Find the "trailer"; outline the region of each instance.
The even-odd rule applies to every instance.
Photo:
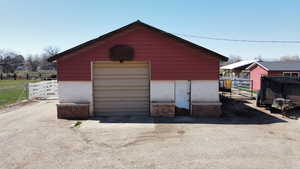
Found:
[[[265,106],[271,109],[278,109],[282,111],[280,112],[285,112],[300,107],[300,78],[298,77],[273,76],[262,76],[261,79],[261,90],[258,92],[256,100],[256,104],[258,107]]]

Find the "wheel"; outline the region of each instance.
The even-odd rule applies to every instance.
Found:
[[[256,99],[256,106],[258,107],[262,107],[259,99]]]
[[[277,113],[277,110],[271,106],[269,107],[270,113]]]
[[[256,105],[257,107],[261,107],[262,106],[261,103],[261,99],[260,92],[257,93],[256,101]]]

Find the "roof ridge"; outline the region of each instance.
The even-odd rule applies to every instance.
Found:
[[[261,66],[265,68],[270,71],[300,71],[300,61],[267,61],[263,62],[256,62],[249,66],[247,69],[250,69],[256,65],[256,64]]]
[[[58,59],[74,51],[82,49],[84,47],[105,39],[109,37],[114,35],[115,33],[119,33],[124,31],[135,25],[139,24],[148,28],[154,31],[157,31],[168,36],[169,37],[186,44],[190,45],[190,47],[193,47],[201,50],[205,50],[222,60],[226,61],[229,59],[228,58],[224,56],[213,51],[203,47],[184,39],[167,32],[142,22],[143,21],[137,20],[136,21],[124,26],[120,28],[110,32],[102,35],[96,38],[83,43],[79,45],[64,51],[60,53],[49,58],[48,59],[50,62]]]

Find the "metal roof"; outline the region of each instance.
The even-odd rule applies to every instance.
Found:
[[[241,67],[252,64],[253,63],[257,61],[258,60],[244,60],[242,61],[241,61],[231,64],[224,66],[221,67],[221,69],[227,70],[231,70]]]
[[[257,64],[261,66],[267,70],[272,71],[300,71],[300,61],[295,61],[283,62],[279,61],[275,61],[273,62],[257,62],[249,66],[247,69],[251,69],[253,66]]]

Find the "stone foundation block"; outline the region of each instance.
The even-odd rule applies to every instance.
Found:
[[[69,103],[59,103],[61,104],[57,104],[57,118],[62,119],[88,119],[89,115],[89,104],[85,104]]]
[[[151,116],[156,117],[160,116],[163,117],[174,117],[175,115],[175,104],[169,103],[171,104],[161,103],[152,103],[151,108]]]
[[[205,117],[220,117],[222,115],[221,104],[222,103],[210,103],[212,104],[204,103],[195,103],[197,104],[192,104],[192,109],[191,114],[192,116]]]

